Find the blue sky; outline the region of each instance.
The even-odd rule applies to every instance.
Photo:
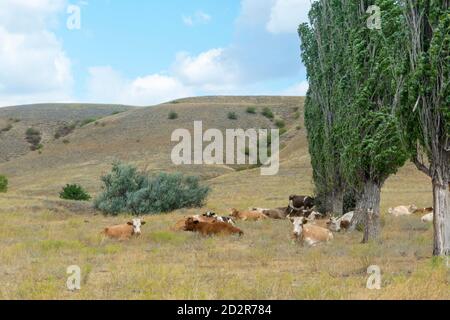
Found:
[[[229,0],[225,1],[197,0],[144,1],[140,0],[97,0],[83,1],[53,0],[1,0],[0,5],[0,106],[27,103],[73,101],[151,105],[187,96],[210,95],[304,95],[307,89],[305,72],[300,59],[299,41],[296,31],[298,23],[306,21],[310,0]],[[80,29],[69,29],[66,22],[78,18],[68,11],[69,6],[76,6],[80,13]]]

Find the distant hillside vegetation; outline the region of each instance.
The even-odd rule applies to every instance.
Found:
[[[63,118],[67,120],[68,115],[51,118],[51,109],[43,109],[49,116],[44,116],[39,112],[35,113],[36,117],[30,115],[30,121],[34,121],[35,127],[43,119],[47,125],[38,128],[49,128],[44,135],[44,148],[36,152],[30,152],[12,161],[0,163],[0,172],[7,175],[10,179],[12,189],[38,195],[51,195],[67,183],[79,183],[87,187],[89,191],[95,193],[99,191],[99,176],[109,170],[112,162],[117,159],[134,164],[150,171],[178,171],[189,174],[199,175],[204,179],[210,179],[245,167],[220,165],[210,166],[173,166],[170,156],[172,149],[177,143],[171,142],[171,134],[175,129],[184,128],[192,131],[194,121],[203,120],[203,129],[214,128],[222,130],[236,128],[275,128],[283,124],[283,135],[281,141],[283,150],[281,156],[285,160],[295,152],[307,158],[306,136],[303,127],[303,108],[304,98],[300,97],[201,97],[178,100],[152,107],[136,108],[123,113],[107,116],[113,109],[97,108],[97,106],[85,105],[67,109],[73,111],[72,120],[83,119],[105,115],[102,119],[78,128],[63,138],[54,139],[53,134]],[[20,131],[16,128],[6,134],[23,143],[23,134],[32,122],[28,122]],[[10,109],[7,118],[24,117],[22,113],[40,107],[16,107],[14,112]],[[270,119],[262,114],[265,108],[269,108],[274,113],[274,119]],[[236,115],[236,119],[229,119],[230,112]],[[170,117],[170,113],[177,113],[177,118]],[[128,108],[121,106],[115,106],[120,110]],[[0,109],[0,118],[5,118],[2,114]],[[84,110],[78,113],[74,110]],[[9,148],[2,142],[4,148]],[[248,112],[249,107],[253,112]]]
[[[38,142],[44,146],[56,138],[60,138],[71,133],[78,127],[89,122],[117,113],[133,109],[133,107],[120,105],[82,104],[33,104],[0,108],[0,163],[15,159],[28,153],[34,149],[26,139],[26,132],[31,128],[40,134],[41,140]]]

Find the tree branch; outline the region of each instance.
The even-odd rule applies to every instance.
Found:
[[[424,173],[428,176],[431,177],[431,170],[419,160],[417,155],[416,155],[412,158],[412,162],[414,163],[418,170],[422,171]]]

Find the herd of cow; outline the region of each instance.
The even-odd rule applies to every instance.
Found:
[[[315,210],[315,198],[307,196],[290,195],[288,206],[273,209],[265,208],[250,208],[247,210],[230,209],[230,216],[220,216],[213,212],[209,211],[202,215],[196,215],[184,218],[178,221],[172,228],[175,231],[185,231],[196,232],[204,236],[221,235],[231,235],[236,234],[241,236],[245,233],[235,225],[237,220],[248,221],[257,221],[265,219],[289,219],[293,225],[293,236],[294,240],[302,244],[313,246],[323,242],[327,242],[333,240],[333,232],[347,231],[352,228],[352,223],[354,211],[349,212],[339,217],[331,216],[328,214],[321,214]],[[146,223],[137,217],[126,224],[105,228],[103,232],[104,236],[121,240],[128,240],[134,235],[139,236],[141,233],[141,226]],[[394,216],[400,216],[414,214],[423,214],[422,222],[432,222],[433,218],[433,208],[425,208],[419,209],[414,205],[409,206],[400,206],[393,208],[389,208],[388,213]]]

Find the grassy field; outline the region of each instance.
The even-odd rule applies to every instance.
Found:
[[[0,299],[450,299],[450,270],[442,259],[432,257],[432,225],[422,223],[419,216],[394,218],[385,214],[390,206],[415,203],[418,207],[428,207],[432,204],[430,180],[409,164],[388,180],[382,191],[382,241],[361,245],[361,233],[336,234],[334,242],[313,248],[302,247],[291,241],[292,225],[287,221],[237,222],[245,233],[243,237],[221,237],[203,238],[196,234],[172,231],[171,227],[183,216],[202,213],[209,209],[225,215],[229,207],[246,208],[250,206],[267,207],[286,206],[289,193],[311,194],[313,190],[305,132],[295,128],[295,122],[288,123],[287,143],[281,153],[281,169],[277,176],[262,177],[258,169],[239,171],[226,167],[204,167],[184,168],[185,172],[200,172],[212,191],[204,208],[181,210],[164,215],[147,216],[142,237],[126,242],[103,240],[100,234],[104,227],[127,221],[131,216],[107,217],[94,211],[88,204],[58,200],[56,191],[65,183],[81,182],[95,195],[99,190],[99,175],[110,168],[108,156],[127,153],[134,163],[158,169],[168,168],[163,144],[158,145],[157,139],[168,139],[163,135],[150,135],[141,127],[130,128],[144,117],[154,125],[167,117],[167,110],[175,108],[180,115],[179,123],[161,124],[169,126],[188,125],[193,118],[211,121],[211,126],[223,121],[228,110],[236,110],[243,127],[252,118],[243,111],[248,104],[268,104],[270,100],[216,100],[209,98],[199,102],[218,104],[216,111],[208,113],[194,106],[200,100],[192,99],[160,106],[151,113],[145,110],[132,111],[106,118],[106,127],[90,125],[70,135],[71,145],[64,147],[56,143],[48,146],[41,155],[31,154],[19,160],[0,165],[0,172],[6,172],[11,178],[10,192],[0,196]],[[72,292],[66,288],[66,268],[71,265],[80,265],[82,274],[81,290]],[[369,265],[379,265],[382,273],[382,290],[366,289]],[[141,145],[149,149],[145,152],[130,142],[140,130]],[[100,141],[109,136],[111,143],[100,146],[95,153],[92,141]],[[290,114],[292,101],[279,107],[278,114]],[[119,136],[128,127],[131,134]],[[264,119],[258,117],[261,126],[266,125]],[[212,121],[213,116],[223,120]],[[83,140],[87,135],[92,140]]]

